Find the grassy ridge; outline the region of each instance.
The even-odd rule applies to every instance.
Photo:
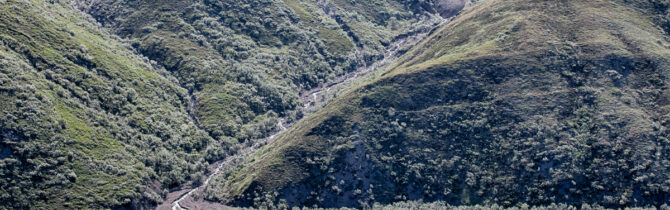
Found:
[[[609,207],[656,205],[666,204],[670,195],[667,169],[670,146],[668,139],[668,70],[670,47],[662,19],[667,13],[667,4],[655,1],[545,1],[523,0],[507,1],[490,0],[479,2],[407,53],[401,61],[380,76],[341,96],[320,112],[301,121],[256,155],[254,161],[219,186],[223,191],[212,198],[240,205],[260,206],[273,204],[365,207],[375,202],[386,203],[407,200],[443,200],[452,205],[495,204],[510,206],[525,203],[536,205],[559,203],[574,205],[595,203]]]

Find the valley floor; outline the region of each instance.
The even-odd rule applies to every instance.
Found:
[[[421,41],[432,31],[448,23],[449,19],[443,19],[441,22],[430,27],[423,28],[403,38],[395,40],[384,55],[383,59],[377,61],[370,65],[358,67],[356,71],[348,73],[334,79],[330,82],[302,93],[300,97],[300,102],[305,105],[302,110],[304,118],[322,108],[331,100],[348,89],[365,81],[372,74],[386,68],[394,62],[409,48]],[[164,202],[157,207],[159,209],[170,209],[174,210],[193,209],[224,209],[232,207],[209,201],[194,195],[199,193],[203,187],[206,187],[210,180],[222,172],[229,173],[239,167],[252,155],[263,146],[268,144],[291,127],[292,123],[288,124],[283,124],[289,120],[286,118],[280,118],[277,123],[278,131],[265,138],[257,140],[253,145],[240,151],[234,155],[227,158],[211,167],[213,172],[203,178],[203,184],[195,188],[190,187],[192,183],[187,183],[183,186],[173,189],[167,196]]]

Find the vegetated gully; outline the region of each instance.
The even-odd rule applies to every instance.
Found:
[[[435,29],[447,23],[449,19],[440,19],[437,23],[421,28],[402,36],[393,41],[385,53],[383,58],[370,65],[365,65],[361,66],[354,71],[336,78],[325,84],[301,93],[300,99],[304,106],[302,111],[304,117],[317,111],[326,104],[339,93],[347,89],[353,83],[360,78],[364,77],[377,70],[386,67],[395,61],[406,51],[407,47],[411,46],[422,40]],[[226,158],[218,164],[212,173],[208,175],[204,182],[199,186],[191,189],[182,186],[179,190],[168,193],[166,200],[162,205],[158,206],[159,209],[167,209],[170,205],[172,210],[181,210],[191,208],[227,208],[224,205],[205,201],[201,199],[195,200],[192,195],[206,186],[213,177],[225,170],[231,170],[241,163],[248,157],[254,154],[261,147],[271,142],[279,135],[286,131],[292,124],[283,124],[288,120],[284,118],[279,118],[277,125],[280,130],[264,139],[258,140],[253,146],[242,149],[235,154]],[[193,112],[193,107],[195,102],[192,96],[189,110]]]

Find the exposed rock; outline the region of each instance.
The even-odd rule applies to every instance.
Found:
[[[449,18],[455,16],[462,10],[467,6],[470,5],[471,0],[436,0],[436,2],[434,2],[434,6],[436,10],[441,16],[445,18]]]

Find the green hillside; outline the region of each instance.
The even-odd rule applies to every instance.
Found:
[[[160,202],[165,193],[163,189],[182,184],[189,179],[206,173],[207,160],[220,159],[223,148],[189,121],[187,113],[188,93],[164,70],[151,66],[147,59],[134,53],[130,46],[123,44],[118,38],[99,29],[67,2],[21,1],[0,1],[0,141],[1,155],[0,168],[0,208],[105,208],[145,204],[141,202]]]
[[[278,0],[248,1],[97,1],[93,0],[65,1],[0,0],[0,109],[0,208],[149,208],[164,201],[169,192],[199,186],[205,175],[211,173],[211,165],[278,130],[278,120],[294,121],[302,117],[300,93],[323,84],[382,58],[388,47],[395,39],[429,29],[443,20],[433,11],[427,11],[416,3],[392,0],[359,4],[347,1],[336,1],[325,4],[309,1]],[[380,7],[373,12],[367,6]]]
[[[412,10],[400,0],[389,0],[358,4],[348,1],[330,1],[319,3],[314,1],[272,0],[213,1],[209,0],[163,1],[138,1],[116,0],[112,1],[77,1],[80,8],[89,13],[106,27],[127,39],[142,53],[170,71],[191,94],[196,104],[194,116],[201,127],[208,131],[213,137],[221,140],[247,142],[265,137],[279,129],[276,125],[279,118],[284,117],[291,121],[302,118],[300,93],[316,87],[346,73],[382,58],[388,45],[397,37],[438,22],[440,17],[419,9]],[[380,8],[373,11],[365,8]]]
[[[219,176],[208,190],[207,198],[235,205],[256,207],[280,203],[290,206],[361,207],[407,200],[444,201],[451,205],[498,204],[509,206],[525,203],[532,205],[593,203],[609,207],[642,206],[667,204],[670,199],[670,129],[670,90],[668,86],[670,71],[670,31],[667,1],[575,0],[571,1],[509,0],[485,0],[477,3],[415,47],[393,66],[339,97],[321,111],[299,122],[253,157],[253,161],[228,177]]]
[[[601,208],[652,207],[666,208],[670,203],[670,4],[668,0],[190,0],[0,0],[0,209],[138,209],[240,207],[282,209],[291,207],[414,208],[499,208],[506,207],[562,209],[574,206]]]

